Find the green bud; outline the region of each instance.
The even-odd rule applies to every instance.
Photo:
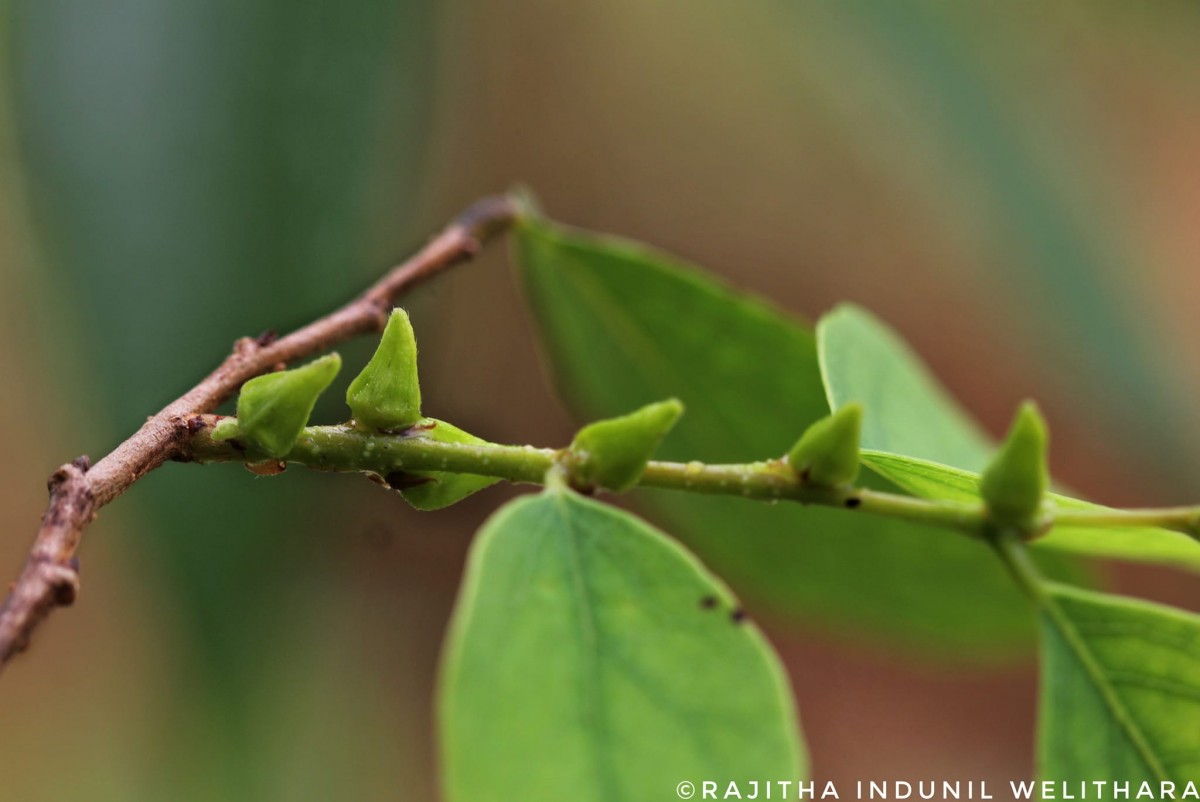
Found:
[[[683,404],[675,398],[648,405],[624,416],[598,421],[586,426],[578,432],[570,447],[572,456],[571,475],[576,481],[590,487],[601,487],[617,492],[625,491],[636,484],[652,455],[683,412]]]
[[[221,419],[212,429],[211,437],[214,442],[221,442],[236,438],[239,434],[239,429],[236,417],[227,417]]]
[[[417,370],[417,348],[414,333],[407,312],[397,307],[391,314],[379,345],[368,364],[349,386],[346,399],[355,420],[363,426],[378,430],[406,428],[421,419],[421,401]]]
[[[241,389],[237,404],[237,435],[272,457],[278,458],[288,453],[306,424],[317,399],[333,380],[341,368],[341,358],[335,353],[323,357],[299,368],[263,375],[247,381]]]
[[[1034,523],[1049,484],[1047,461],[1048,436],[1045,423],[1036,405],[1030,400],[1021,405],[1005,441],[991,463],[982,474],[979,489],[993,520],[1000,525],[1027,528]]]
[[[453,504],[499,481],[493,477],[430,471],[391,474],[385,478],[391,486],[398,490],[407,502],[418,510],[436,510]],[[413,428],[411,436],[426,438],[440,442],[476,445],[490,445],[487,441],[470,434],[446,422],[430,418],[420,419]]]
[[[829,416],[819,420],[810,426],[791,449],[788,455],[788,462],[804,481],[815,486],[831,488],[853,483],[858,474],[860,466],[860,441],[863,410],[860,404],[853,402],[843,406]]]

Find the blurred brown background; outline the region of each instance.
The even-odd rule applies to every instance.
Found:
[[[477,196],[522,182],[555,218],[659,244],[809,317],[844,298],[862,302],[898,328],[988,429],[998,433],[1021,397],[1039,398],[1055,433],[1053,465],[1063,483],[1116,504],[1179,503],[1198,499],[1200,233],[1200,9],[1186,3],[730,3],[666,0],[589,3],[368,0],[355,4],[261,0],[15,0],[5,3],[0,183],[0,368],[6,378],[0,400],[0,567],[15,577],[44,502],[43,476],[80,452],[100,455],[219,360],[236,336],[298,325],[347,297]],[[293,472],[263,480],[233,467],[168,466],[103,513],[82,550],[85,590],[77,608],[56,617],[0,682],[0,773],[3,800],[436,799],[431,694],[439,644],[472,530],[511,490],[493,489],[445,513],[419,514],[367,482]],[[1025,777],[1032,770],[1033,666],[944,667],[776,620],[768,628],[792,671],[818,779]],[[549,391],[503,246],[411,296],[428,411],[498,441],[559,444],[573,427]],[[1120,569],[1118,587],[1197,609],[1200,585],[1165,571]],[[342,351],[352,364],[370,352],[363,344]],[[319,415],[340,415],[335,394]]]

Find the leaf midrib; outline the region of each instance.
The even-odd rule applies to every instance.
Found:
[[[611,745],[601,731],[603,708],[601,698],[600,670],[598,648],[599,627],[583,567],[577,527],[569,505],[573,502],[567,492],[559,491],[556,500],[564,531],[564,552],[574,591],[576,613],[578,621],[582,670],[582,691],[580,695],[585,721],[585,729],[593,746],[594,770],[601,799],[617,799],[611,763],[602,756],[609,754]]]
[[[1076,657],[1093,683],[1113,718],[1125,734],[1143,762],[1158,782],[1169,782],[1171,778],[1150,744],[1146,736],[1108,678],[1105,670],[1081,633],[1046,586],[1042,584],[1039,588],[1038,602]]]

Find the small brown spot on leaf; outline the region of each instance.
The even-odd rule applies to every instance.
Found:
[[[859,507],[861,504],[861,499],[857,497],[851,497],[845,498],[844,505],[846,508],[853,509]]]
[[[699,602],[701,609],[710,610],[716,607],[717,603],[717,598],[712,595],[707,595],[702,597]]]
[[[737,607],[730,612],[730,620],[735,624],[739,624],[745,621],[746,615],[745,611],[741,608]]]

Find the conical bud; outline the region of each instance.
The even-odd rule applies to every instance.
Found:
[[[397,308],[392,311],[378,347],[368,364],[349,386],[346,399],[355,420],[364,427],[377,430],[406,428],[421,419],[421,401],[417,370],[417,348],[414,333],[407,313],[403,309]]]
[[[861,404],[851,402],[843,406],[829,416],[815,422],[807,429],[788,454],[788,462],[804,481],[815,486],[832,488],[853,483],[859,473],[861,425],[863,412]]]
[[[1036,405],[1028,400],[1020,407],[1005,441],[982,475],[979,488],[993,520],[1000,525],[1027,528],[1034,523],[1049,484],[1047,461],[1048,436],[1045,423]]]
[[[268,374],[251,379],[244,384],[238,397],[236,435],[275,459],[288,453],[308,421],[317,399],[335,378],[341,367],[341,359],[335,352],[295,369]]]
[[[601,487],[617,492],[625,491],[636,484],[651,457],[683,412],[683,404],[676,399],[653,403],[624,416],[598,421],[586,426],[578,432],[570,447],[573,458],[571,474],[575,481],[587,487]]]

